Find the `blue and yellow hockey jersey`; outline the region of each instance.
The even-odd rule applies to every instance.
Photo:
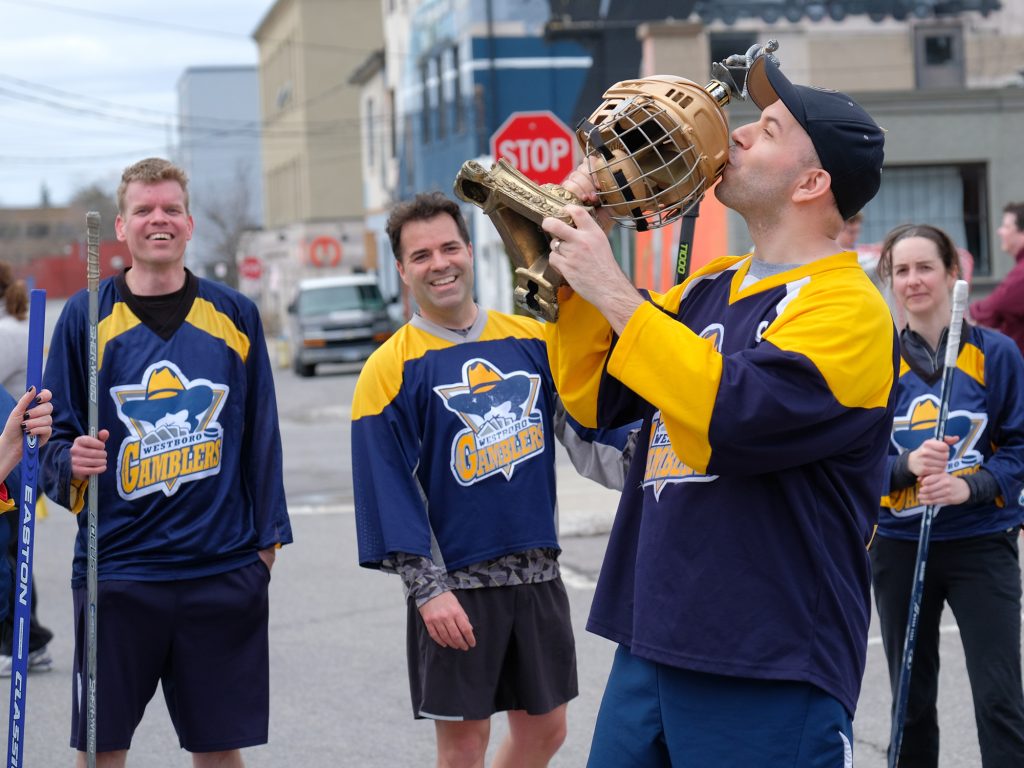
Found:
[[[98,427],[109,430],[107,470],[99,476],[98,545],[99,579],[168,580],[199,577],[224,572],[257,560],[257,550],[292,541],[283,486],[281,444],[271,369],[258,310],[248,298],[217,283],[199,279],[185,298],[191,302],[181,324],[164,338],[142,323],[116,285],[122,277],[104,280],[99,287],[98,362]],[[54,393],[53,437],[41,450],[42,477],[48,496],[77,513],[84,507],[86,482],[72,481],[70,447],[76,436],[88,433],[88,293],[82,290],[68,301],[54,331],[43,382]],[[86,572],[87,519],[80,515],[71,583],[83,586]]]
[[[596,309],[577,296],[565,301],[549,342],[554,379],[569,413],[586,426],[611,426],[642,417],[644,424],[613,527],[587,629],[629,647],[635,656],[694,671],[752,678],[806,681],[822,688],[854,712],[864,667],[870,607],[867,545],[875,522],[890,429],[897,354],[894,329],[884,302],[851,253],[841,253],[743,286],[751,258],[729,257],[713,261],[680,286],[641,304],[618,339]]]
[[[932,523],[931,539],[951,540],[1002,532],[1024,522],[1024,400],[1020,395],[1024,374],[1024,362],[1014,342],[999,332],[966,325],[953,379],[946,434],[961,438],[951,449],[947,472],[964,477],[983,468],[996,479],[1001,493],[994,502],[968,503],[940,508]],[[898,454],[914,449],[934,434],[942,386],[942,371],[928,380],[902,359],[890,450],[889,472]],[[917,484],[884,495],[877,533],[891,538],[917,540],[924,507],[917,501]]]
[[[425,556],[449,571],[504,555],[536,548],[557,548],[553,423],[556,397],[547,361],[542,325],[531,319],[482,310],[466,338],[416,316],[368,358],[357,384],[352,405],[352,446],[353,476],[360,565],[376,567],[395,552]]]

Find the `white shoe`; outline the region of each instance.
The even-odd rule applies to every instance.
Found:
[[[28,660],[28,672],[43,672],[52,670],[53,661],[47,650],[46,646],[43,647],[29,653]],[[10,677],[12,673],[13,657],[6,655],[0,655],[0,677]]]

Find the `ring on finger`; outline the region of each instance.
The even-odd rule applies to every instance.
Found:
[[[559,238],[553,238],[551,242],[551,250],[555,252],[559,252],[560,253],[559,249],[562,242]]]

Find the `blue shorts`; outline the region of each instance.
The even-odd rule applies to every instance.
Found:
[[[837,699],[809,683],[738,678],[689,671],[633,657],[626,646],[618,647],[596,723],[588,768],[751,768],[852,768],[852,719]]]
[[[159,682],[181,747],[191,752],[211,752],[235,749],[267,743],[269,713],[268,568],[259,561],[221,574],[187,580],[155,582],[111,580],[98,583],[97,624],[97,752],[129,749],[133,735]],[[85,675],[87,594],[85,587],[74,589],[75,651],[73,678],[71,748],[85,751],[87,746],[86,685]]]

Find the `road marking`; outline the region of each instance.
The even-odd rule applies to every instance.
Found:
[[[354,514],[354,504],[304,504],[302,505],[290,505],[288,509],[289,516],[339,515],[346,514]]]

